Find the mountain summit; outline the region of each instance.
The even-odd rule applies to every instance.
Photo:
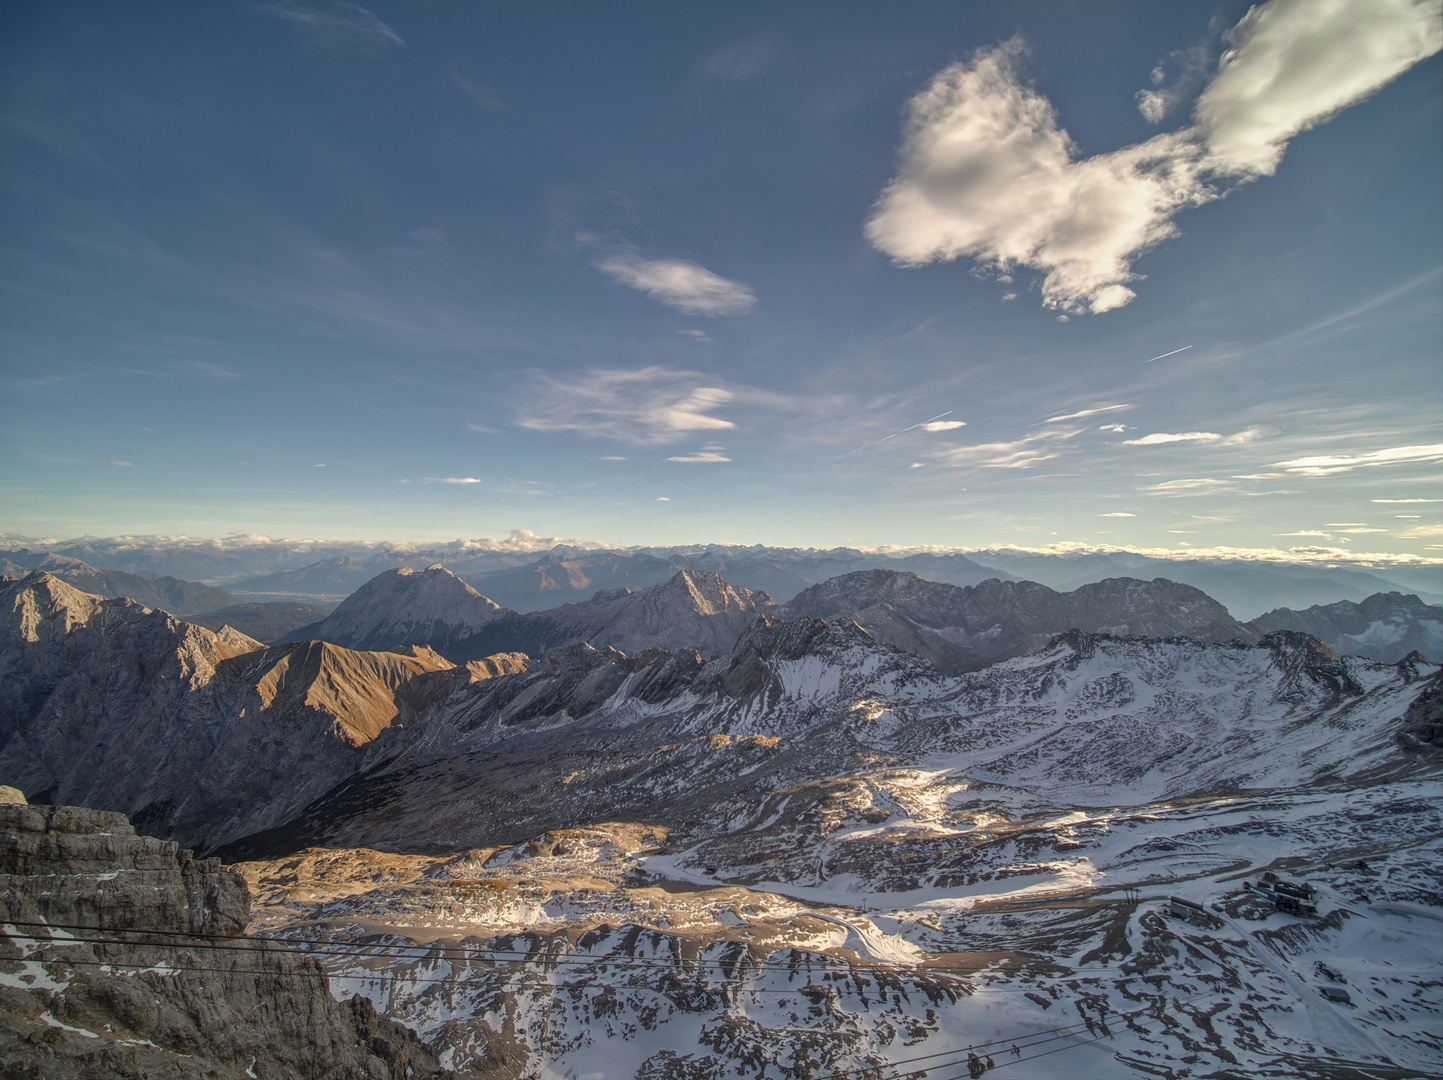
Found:
[[[388,650],[411,645],[428,645],[445,656],[455,644],[471,638],[504,610],[437,563],[420,572],[404,567],[386,571],[369,580],[321,621],[294,631],[282,639],[282,643],[314,638],[353,649]]]

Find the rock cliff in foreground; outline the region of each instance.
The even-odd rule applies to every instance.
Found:
[[[249,921],[249,895],[244,879],[211,860],[197,860],[172,842],[136,835],[124,815],[72,807],[0,803],[0,1074],[17,1079],[175,1078],[375,1080],[450,1076],[410,1030],[377,1016],[367,999],[334,1000],[319,962],[279,945],[236,937]]]

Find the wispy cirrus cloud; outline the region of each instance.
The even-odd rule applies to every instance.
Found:
[[[392,28],[366,8],[343,0],[333,0],[326,4],[304,4],[292,2],[277,2],[258,5],[257,11],[292,23],[318,44],[333,51],[357,53],[380,51],[392,46],[405,47],[406,43]]]
[[[1135,439],[1125,440],[1122,445],[1133,446],[1146,446],[1185,442],[1221,442],[1225,437],[1217,433],[1198,431],[1176,433],[1155,433]]]
[[[956,467],[969,467],[996,469],[1027,469],[1060,456],[1065,442],[1081,433],[1082,429],[1045,428],[1015,440],[956,447],[943,451],[938,456],[943,463]]]
[[[1109,412],[1133,409],[1133,404],[1110,404],[1108,405],[1101,405],[1071,413],[1054,416],[1047,419],[1044,423],[1056,423],[1085,418]]]
[[[1431,444],[1390,448],[1363,454],[1350,455],[1342,454],[1309,456],[1274,463],[1273,467],[1285,469],[1290,474],[1319,477],[1348,472],[1359,468],[1398,464],[1443,461],[1443,444]]]
[[[698,432],[733,430],[738,424],[715,413],[726,406],[738,404],[779,408],[788,404],[781,396],[752,387],[734,384],[718,387],[712,377],[695,372],[652,366],[633,370],[591,370],[561,379],[543,375],[537,378],[538,393],[522,405],[518,426],[537,432],[571,432],[638,445],[664,445]]]
[[[453,63],[449,68],[448,79],[452,86],[486,112],[499,113],[505,111],[505,103],[496,91],[486,84],[475,81],[459,71]]]
[[[1082,158],[1049,101],[1023,82],[1016,71],[1026,47],[1016,38],[944,69],[911,101],[897,174],[883,190],[865,227],[870,243],[903,267],[967,258],[1004,277],[1021,265],[1040,272],[1043,305],[1063,312],[1100,313],[1126,305],[1135,297],[1133,263],[1140,255],[1178,233],[1172,219],[1181,211],[1222,197],[1222,184],[1273,175],[1291,138],[1373,93],[1419,61],[1443,48],[1437,0],[1270,0],[1251,9],[1227,35],[1228,47],[1194,108],[1192,125],[1110,152]],[[1173,103],[1151,90],[1139,100],[1149,118],[1160,120]]]
[[[714,444],[690,454],[670,456],[665,460],[669,462],[691,464],[706,464],[729,463],[733,460],[722,454],[723,447]]]
[[[719,276],[696,263],[674,258],[645,259],[633,253],[607,257],[598,265],[601,270],[622,283],[686,314],[712,317],[746,313],[756,302],[756,296],[748,285]]]

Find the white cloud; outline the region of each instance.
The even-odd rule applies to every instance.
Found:
[[[454,485],[464,485],[481,484],[480,478],[466,477],[448,477],[446,478],[426,478],[425,483],[438,483]]]
[[[667,462],[686,463],[728,463],[732,460],[716,450],[701,450],[688,455],[680,455],[668,457]]]
[[[1392,448],[1359,455],[1320,455],[1273,463],[1273,467],[1282,468],[1293,474],[1312,476],[1326,476],[1350,471],[1355,468],[1394,464],[1443,460],[1443,444],[1433,444]]]
[[[276,3],[261,5],[258,10],[296,25],[319,44],[334,51],[351,52],[380,50],[392,45],[405,46],[405,41],[388,25],[366,8],[341,0],[333,0],[329,5],[309,6],[297,3]]]
[[[1124,512],[1112,512],[1108,513],[1105,513],[1099,516],[1111,518],[1131,518],[1136,516],[1136,514]]]
[[[1231,47],[1222,55],[1217,73],[1200,97],[1194,111],[1197,132],[1204,141],[1212,168],[1234,174],[1273,175],[1289,139],[1371,94],[1443,46],[1443,6],[1435,0],[1271,0],[1250,10],[1228,35]]]
[[[534,378],[531,399],[521,404],[519,427],[542,432],[573,431],[636,445],[659,445],[674,442],[694,432],[733,430],[737,425],[731,420],[714,414],[726,405],[747,404],[776,408],[790,405],[783,397],[748,386],[734,384],[723,387],[708,384],[712,377],[695,372],[652,366],[633,370],[591,370],[561,378],[542,375]]]
[[[1272,534],[1279,537],[1316,537],[1328,539],[1333,539],[1331,534],[1318,530],[1301,530],[1293,532],[1278,534]]]
[[[1122,445],[1137,446],[1144,446],[1157,445],[1181,442],[1220,442],[1224,439],[1223,435],[1217,433],[1198,431],[1177,433],[1155,433],[1136,439],[1125,440]]]
[[[1212,478],[1184,478],[1151,485],[1144,489],[1154,494],[1168,496],[1187,496],[1231,493],[1237,489],[1228,481]]]
[[[669,502],[671,501],[669,497],[657,497],[654,501],[663,502]]]
[[[678,331],[679,335],[687,336],[699,341],[711,342],[715,340],[702,330],[693,328],[691,329],[683,329]]]
[[[924,463],[918,462],[914,462],[908,467],[913,469],[917,468],[921,468],[925,467]]]
[[[1099,406],[1071,413],[1048,418],[1045,423],[1053,423],[1084,418],[1112,411],[1133,409],[1132,404],[1116,404]]]
[[[1436,503],[1443,502],[1443,499],[1431,498],[1405,498],[1401,499],[1374,499],[1369,501],[1374,503],[1387,504],[1405,504]]]
[[[1078,434],[1081,429],[1044,429],[1015,440],[956,447],[944,451],[940,459],[949,465],[988,468],[1026,469],[1059,456],[1064,442]]]
[[[920,429],[927,432],[939,432],[953,430],[966,426],[966,422],[962,421],[933,421],[919,425]]]
[[[1185,442],[1216,443],[1222,445],[1240,445],[1252,442],[1266,434],[1265,429],[1255,427],[1227,436],[1212,432],[1196,431],[1176,433],[1155,433],[1136,439],[1125,440],[1121,445],[1134,446],[1146,446]]]
[[[466,426],[468,430],[479,433],[497,435],[501,434],[500,430],[487,426],[468,422]]]
[[[1099,430],[1115,433],[1123,433],[1128,430],[1128,426],[1121,423],[1112,423],[1099,426]]]
[[[966,257],[999,274],[1023,265],[1041,272],[1043,305],[1060,311],[1102,313],[1133,300],[1134,260],[1177,231],[1172,219],[1180,210],[1221,197],[1213,181],[1271,175],[1290,137],[1365,97],[1443,46],[1439,0],[1272,0],[1253,9],[1233,30],[1218,72],[1198,101],[1192,126],[1110,152],[1082,159],[1048,101],[1020,80],[1015,69],[1024,47],[1017,40],[977,52],[971,60],[944,68],[910,103],[898,173],[882,192],[865,227],[869,241],[901,266],[918,266]]]
[[[713,316],[745,313],[756,303],[756,297],[748,285],[724,278],[693,262],[668,258],[647,260],[635,255],[616,255],[601,261],[599,268],[619,281],[687,314]]]

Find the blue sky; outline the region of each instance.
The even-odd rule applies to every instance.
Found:
[[[1430,0],[1272,0],[1251,12],[1245,3],[590,5],[294,2],[10,5],[0,35],[0,379],[0,532],[30,536],[139,533],[417,539],[533,532],[627,543],[716,542],[950,546],[1102,544],[1139,548],[1443,556],[1443,206],[1439,4]]]

